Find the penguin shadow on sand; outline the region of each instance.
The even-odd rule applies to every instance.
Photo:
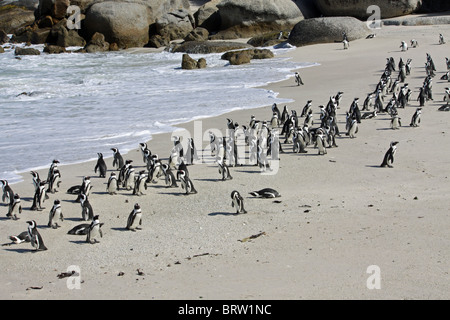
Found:
[[[227,212],[223,211],[219,211],[217,212],[212,212],[207,215],[210,216],[220,216],[218,215],[227,216],[235,216],[239,214],[235,214],[237,213],[233,211]]]
[[[32,248],[9,248],[3,249],[6,251],[15,252],[20,254],[29,252],[33,253],[37,251],[35,249],[31,247]],[[30,245],[30,243],[26,243],[29,245]],[[15,245],[17,244],[12,244]]]

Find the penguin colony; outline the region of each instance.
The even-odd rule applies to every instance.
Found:
[[[259,167],[261,172],[271,172],[273,161],[279,161],[282,153],[291,148],[293,154],[307,153],[314,150],[318,156],[325,156],[329,149],[338,147],[336,137],[353,139],[357,137],[358,132],[364,121],[386,115],[390,117],[390,129],[397,130],[402,127],[398,109],[407,107],[411,100],[412,91],[405,80],[411,73],[411,58],[404,62],[401,57],[397,64],[392,57],[386,59],[384,71],[374,90],[366,95],[361,110],[358,97],[354,98],[349,108],[345,113],[345,131],[341,132],[337,119],[337,110],[342,107],[341,100],[345,92],[339,91],[328,99],[326,104],[318,106],[318,117],[314,119],[313,100],[308,100],[298,117],[296,110],[289,110],[285,105],[282,112],[276,104],[272,105],[268,119],[257,119],[253,115],[245,126],[227,118],[227,137],[219,137],[213,132],[209,132],[210,142],[210,152],[218,168],[218,175],[216,180],[231,184],[233,178],[230,168],[245,164]],[[188,165],[193,165],[199,159],[193,139],[188,139],[186,152],[184,152],[181,138],[175,135],[167,161],[152,153],[147,143],[139,143],[144,169],[137,172],[132,160],[123,158],[118,148],[111,148],[113,155],[112,169],[107,179],[108,168],[102,153],[98,153],[98,160],[93,170],[99,177],[107,180],[105,189],[107,196],[112,196],[125,192],[138,197],[144,196],[148,187],[163,180],[166,188],[180,189],[180,193],[189,196],[198,193],[189,174]],[[81,210],[80,219],[81,223],[68,230],[67,234],[87,236],[85,242],[91,244],[98,243],[103,236],[102,223],[89,201],[92,188],[90,176],[86,175],[82,179],[81,184],[69,188],[66,192],[75,196],[74,202],[80,204]],[[42,180],[36,171],[31,171],[34,190],[33,201],[30,210],[43,211],[45,201],[60,191],[61,174],[58,168],[59,160],[54,160],[50,166],[46,180]],[[417,98],[419,104],[411,118],[409,127],[416,128],[420,126],[422,112],[427,101],[433,100],[432,85],[436,69],[431,55],[427,53],[425,64],[425,77]],[[13,191],[7,180],[0,180],[2,188],[2,201],[8,208],[6,215],[10,220],[19,220],[24,207],[19,195]],[[29,242],[36,251],[43,251],[47,250],[35,220],[29,220],[26,231],[8,238],[15,244]],[[141,229],[145,215],[145,209],[136,202],[124,223],[125,230],[135,231]],[[49,211],[47,227],[51,230],[64,226],[63,206],[59,199],[55,199]],[[389,146],[379,167],[393,168],[394,158],[399,142],[394,140],[389,142]],[[237,214],[245,214],[244,197],[231,186],[231,206]],[[280,193],[269,187],[247,193],[252,197],[269,199],[281,197]],[[450,89],[446,88],[444,104],[439,111],[450,111]],[[449,81],[450,60],[446,58],[447,73],[440,79]],[[296,71],[294,77],[296,86],[305,85]],[[407,53],[408,47],[406,41],[402,41],[400,50]],[[348,38],[343,34],[344,50],[349,48]],[[418,42],[414,39],[410,41],[412,49],[418,47]],[[439,35],[439,44],[445,44],[444,37]],[[239,147],[244,147],[248,154],[239,152]]]

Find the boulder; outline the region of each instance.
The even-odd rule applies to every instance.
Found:
[[[291,0],[250,0],[246,1],[236,0],[223,0],[217,4],[219,11],[221,22],[221,27],[216,38],[219,38],[221,33],[231,30],[227,36],[231,36],[234,32],[237,37],[250,37],[259,34],[272,31],[290,30],[295,24],[304,19],[300,8]]]
[[[232,50],[241,49],[254,48],[247,44],[238,42],[224,41],[190,41],[179,44],[171,44],[167,49],[168,51],[175,52],[182,52],[192,54],[199,54],[220,53]]]
[[[0,45],[5,44],[3,43],[8,43],[10,39],[7,34],[7,33],[0,29]]]
[[[157,48],[164,47],[169,45],[169,41],[161,36],[162,35],[152,35],[149,40],[149,42],[144,46],[148,47],[152,47]]]
[[[377,5],[380,9],[381,19],[411,14],[420,8],[421,0],[398,0],[394,1],[390,0],[354,0],[350,1],[346,0],[317,0],[316,5],[324,16],[351,16],[360,19],[366,19],[372,15],[372,11],[367,12],[368,7],[372,5]]]
[[[3,47],[0,47],[0,53],[4,53],[5,51]]]
[[[109,46],[109,51],[119,51],[119,45],[118,47],[117,43],[111,43]]]
[[[49,38],[51,30],[51,28],[43,28],[41,29],[37,29],[32,32],[31,38],[30,42],[33,44],[41,44],[49,42]]]
[[[191,15],[188,10],[184,9],[177,9],[179,10],[169,12],[165,14],[161,17],[157,19],[155,24],[156,32],[168,41],[185,38],[193,29],[194,21]]]
[[[15,55],[40,55],[40,51],[36,49],[32,48],[24,48],[16,47],[15,50]]]
[[[193,16],[197,27],[201,27],[206,29],[210,32],[214,32],[219,30],[221,25],[219,10],[217,4],[222,0],[212,0],[207,2],[203,5],[195,12]]]
[[[352,17],[325,17],[319,18],[305,19],[294,26],[289,35],[288,41],[291,45],[298,46],[302,46],[321,43],[329,43],[338,41],[339,42],[343,40],[343,33],[345,32],[349,41],[350,41],[366,37],[370,32],[370,30],[364,22]]]
[[[13,34],[26,27],[34,23],[35,19],[34,12],[30,10],[26,10],[21,8],[15,7],[11,7],[4,9],[0,10],[0,29],[4,30],[8,34]]]
[[[64,47],[59,46],[55,45],[48,45],[48,44],[44,47],[43,52],[51,54],[58,54],[67,52]]]
[[[206,60],[203,58],[201,58],[197,61],[189,56],[189,54],[185,53],[182,57],[182,66],[181,64],[182,69],[186,69],[188,70],[204,68],[206,67]]]
[[[248,49],[236,51],[231,51],[224,53],[221,57],[221,59],[229,61],[231,65],[238,65],[248,63],[250,63],[251,59],[264,59],[273,58],[274,56],[273,52],[268,49],[258,49]]]
[[[33,11],[37,9],[39,4],[39,0],[9,0],[4,1],[0,1],[0,7],[4,6],[5,5],[13,5],[17,7],[26,9],[27,10],[31,10]]]
[[[56,44],[59,46],[64,47],[72,47],[70,46],[84,47],[86,44],[86,40],[79,35],[77,30],[69,30],[63,26],[58,27],[57,36],[57,40]]]
[[[84,48],[87,53],[92,53],[109,51],[109,47],[110,45],[106,40],[105,42],[105,38],[103,34],[97,32],[93,35],[91,39],[88,43]]]
[[[197,27],[188,34],[184,39],[184,41],[204,41],[208,40],[209,33],[207,29],[201,27]]]
[[[276,32],[269,32],[271,33],[267,33],[260,35],[256,36],[248,40],[247,43],[253,46],[258,47],[262,47],[273,46],[287,40],[288,36],[288,32]]]
[[[70,0],[54,0],[54,2],[52,8],[52,17],[56,18],[57,19],[62,19],[66,16],[67,10],[67,8],[71,5]]]
[[[450,9],[450,1],[446,0],[422,0],[422,4],[419,10],[419,12],[431,13],[436,12],[440,12],[449,11]]]

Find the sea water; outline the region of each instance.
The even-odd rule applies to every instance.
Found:
[[[21,181],[19,173],[49,166],[53,159],[59,160],[61,164],[77,163],[96,159],[99,152],[104,154],[105,158],[112,156],[111,147],[117,147],[122,154],[139,147],[139,143],[151,140],[153,134],[174,131],[178,124],[197,119],[219,115],[231,111],[291,102],[291,100],[278,98],[276,92],[258,87],[292,77],[294,69],[315,65],[309,62],[298,63],[280,55],[295,48],[288,46],[277,49],[269,47],[275,54],[273,59],[252,60],[250,64],[233,66],[220,58],[222,54],[190,55],[193,59],[206,58],[207,68],[196,70],[181,70],[182,53],[158,52],[134,52],[124,51],[88,54],[75,53],[51,54],[42,53],[43,45],[32,46],[41,51],[41,55],[15,57],[14,49],[5,44],[5,53],[0,56],[0,179],[6,179],[11,184]]]

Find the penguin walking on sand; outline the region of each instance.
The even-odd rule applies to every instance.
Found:
[[[298,72],[295,72],[295,81],[297,84],[297,86],[304,85],[304,84]]]
[[[8,212],[6,216],[11,219],[16,220],[20,219],[17,216],[17,215],[22,213],[22,209],[20,196],[16,193],[14,196],[12,203],[9,204],[9,208]]]
[[[226,164],[225,162],[221,161],[217,161],[217,163],[219,167],[219,175],[220,173],[222,177],[222,181],[229,180],[233,179],[230,172],[229,168]]]
[[[58,220],[60,221],[64,221],[64,218],[62,212],[60,200],[56,199],[55,201],[54,199],[54,204],[51,210],[50,209],[49,218],[48,227],[55,229],[61,226],[58,225]]]
[[[408,46],[406,42],[404,41],[402,41],[400,47],[401,51],[403,52],[408,50]]]
[[[394,156],[397,150],[398,141],[394,141],[390,143],[390,147],[385,154],[381,167],[386,167],[393,168],[392,163],[393,165],[394,160]]]
[[[161,167],[162,170],[164,175],[166,187],[171,188],[176,188],[178,187],[177,180],[170,167],[168,164],[162,164]],[[182,170],[188,175],[187,171],[180,169]],[[179,167],[183,168],[184,167],[180,165]]]
[[[343,49],[345,50],[349,49],[349,41],[348,40],[344,40],[342,41],[343,45]]]
[[[126,159],[125,163],[121,168],[119,172],[118,180],[119,186],[125,187],[125,182],[126,174],[133,161],[133,160]]]
[[[390,128],[394,130],[398,130],[401,126],[401,119],[398,115],[394,115],[391,117]]]
[[[194,143],[194,139],[192,138],[188,138],[187,148],[186,157],[187,164],[190,165],[194,164],[194,161],[199,159],[198,158],[197,151]]]
[[[133,191],[133,195],[139,195],[137,196],[144,195],[144,190],[147,190],[147,185],[146,183],[147,179],[147,175],[145,171],[146,170],[141,170],[139,173],[138,177],[135,180]]]
[[[51,164],[49,168],[47,178],[47,182],[51,181],[52,180],[51,178],[55,170],[57,170],[57,167],[60,162],[58,161],[60,160],[54,159]]]
[[[347,130],[346,135],[350,137],[351,138],[356,138],[356,134],[358,133],[358,123],[356,119],[350,114],[347,111],[346,122],[346,128]]]
[[[113,152],[113,161],[112,166],[116,168],[116,170],[120,170],[123,166],[124,164],[124,160],[121,154],[120,153],[118,148],[111,148],[111,149]]]
[[[82,220],[87,221],[93,219],[94,215],[92,207],[89,201],[87,196],[85,194],[81,194],[80,197],[80,202],[82,210]]]
[[[445,44],[445,40],[443,35],[441,34],[439,34],[439,43],[440,45]]]
[[[98,169],[99,171],[99,177],[101,178],[105,178],[106,176],[107,167],[106,163],[103,158],[103,154],[102,153],[98,153],[98,159],[96,165],[94,169],[94,171],[96,174]]]
[[[119,188],[119,184],[116,173],[115,172],[111,172],[109,179],[108,179],[106,191],[111,195],[116,195]]]
[[[135,181],[135,170],[133,166],[131,164],[127,169],[125,173],[124,182],[124,188],[127,190],[132,190],[134,189]]]
[[[2,201],[8,204],[9,204],[13,203],[14,199],[14,193],[7,180],[0,180],[0,181],[2,184],[2,190],[3,192],[2,197]]]
[[[178,170],[177,173],[178,180],[180,180],[181,186],[185,191],[186,196],[187,195],[192,193],[196,195],[197,191],[194,186],[192,182],[188,176],[186,176],[186,172],[183,170]]]
[[[76,192],[78,195],[77,199],[74,201],[79,203],[81,198],[81,194],[83,194],[87,196],[89,196],[92,189],[91,180],[90,181],[90,176],[85,176],[83,178],[81,186],[79,186],[76,190]],[[72,187],[75,188],[76,186]]]
[[[422,108],[418,107],[412,117],[410,125],[412,127],[418,127],[420,123],[421,112]]]
[[[316,145],[318,149],[318,153],[319,155],[323,155],[327,154],[326,145],[326,139],[325,134],[321,133],[320,133],[316,135]]]
[[[140,227],[142,224],[142,213],[140,205],[137,202],[128,217],[126,229],[133,231],[136,231],[137,229],[141,229]]]
[[[236,214],[244,214],[248,212],[244,209],[244,200],[243,198],[238,191],[234,190],[231,194],[232,204],[232,208],[233,206],[236,210]]]
[[[139,143],[140,148],[142,157],[143,158],[143,162],[146,163],[148,153],[149,149],[148,148],[147,143]]]
[[[44,209],[43,204],[44,203],[46,199],[46,195],[45,182],[41,181],[38,188],[36,190],[33,199],[33,203],[30,209],[30,210],[37,211],[35,210],[41,211]]]
[[[99,222],[99,216],[97,215],[95,216],[94,216],[92,221],[87,232],[86,242],[92,244],[98,243],[100,242],[96,239],[98,236],[103,237],[103,233],[102,232],[101,227],[103,224]]]
[[[47,192],[54,194],[54,193],[58,192],[58,188],[60,187],[61,179],[60,181],[61,176],[60,171],[57,169],[55,169],[52,174],[51,179],[52,180],[48,181],[49,186],[48,187]]]
[[[35,249],[37,251],[43,251],[47,250],[47,248],[44,243],[42,237],[39,232],[38,233],[37,226],[35,220],[31,220],[26,222],[30,225],[28,225],[28,231],[27,229],[29,239],[30,239],[31,244]]]

